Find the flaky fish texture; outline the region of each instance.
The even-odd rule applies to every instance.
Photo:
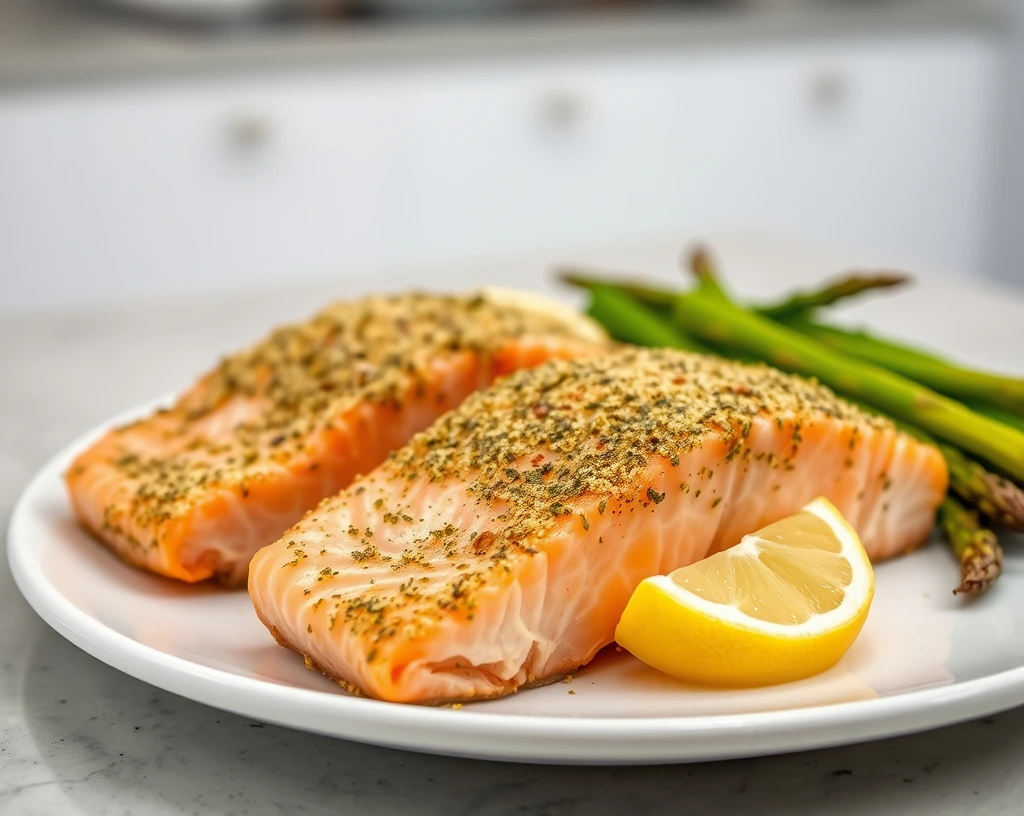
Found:
[[[65,476],[72,503],[80,522],[126,562],[188,583],[215,577],[229,585],[244,585],[249,561],[257,549],[272,542],[321,500],[349,484],[358,473],[367,473],[434,420],[501,375],[557,357],[594,353],[606,347],[601,333],[575,315],[522,296],[507,304],[496,293],[468,296],[409,294],[337,303],[306,322],[279,329],[254,347],[228,358],[184,394],[171,408],[107,433],[76,458]]]
[[[681,567],[738,542],[743,535],[793,513],[821,494],[833,502],[860,534],[871,558],[878,560],[910,550],[925,541],[948,483],[945,462],[939,452],[839,399],[827,387],[763,366],[749,366],[677,351],[630,349],[523,370],[472,396],[339,495],[326,500],[275,543],[255,554],[248,584],[257,613],[278,641],[348,689],[392,702],[462,701],[500,696],[575,671],[612,641],[615,626],[633,590],[644,578]]]

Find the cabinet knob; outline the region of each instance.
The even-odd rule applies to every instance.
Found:
[[[239,112],[229,116],[226,127],[226,134],[229,145],[239,152],[250,153],[255,151],[267,144],[271,135],[271,127],[270,122],[265,116],[250,112]]]
[[[566,131],[576,126],[582,121],[585,111],[584,101],[580,94],[566,89],[559,89],[546,92],[540,102],[540,118],[543,125],[551,131]]]
[[[817,112],[825,114],[836,112],[844,106],[850,94],[849,81],[843,73],[837,70],[826,69],[816,72],[811,79],[809,90],[809,100],[812,108]]]

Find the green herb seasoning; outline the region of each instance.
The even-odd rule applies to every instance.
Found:
[[[304,322],[280,328],[251,348],[226,358],[171,408],[115,431],[110,465],[132,484],[132,491],[107,509],[105,530],[141,547],[140,534],[158,544],[157,530],[190,513],[215,494],[227,494],[250,499],[263,481],[278,483],[292,478],[288,471],[315,472],[330,463],[329,445],[309,444],[312,438],[327,436],[353,421],[349,418],[355,407],[371,403],[389,410],[400,410],[408,403],[435,399],[441,405],[449,398],[436,390],[438,359],[470,352],[486,362],[514,337],[579,338],[578,329],[556,317],[497,303],[482,296],[448,296],[411,293],[336,303]]]
[[[425,490],[456,497],[453,506],[469,509],[457,522],[440,511],[418,531],[407,531],[389,571],[395,575],[385,589],[380,582],[371,588],[378,603],[370,619],[364,611],[365,590],[355,587],[346,620],[357,630],[373,632],[375,639],[400,630],[413,639],[432,620],[455,611],[471,614],[480,590],[516,570],[518,563],[536,556],[543,540],[555,535],[572,539],[596,533],[600,542],[608,530],[593,530],[595,524],[613,523],[617,517],[638,513],[659,513],[667,495],[650,484],[679,468],[688,481],[665,482],[693,501],[703,492],[717,493],[721,477],[708,467],[686,474],[686,457],[707,444],[722,445],[723,454],[734,451],[732,467],[746,467],[744,461],[758,459],[779,468],[789,463],[748,447],[753,428],[811,420],[816,416],[889,427],[884,420],[867,418],[823,386],[761,365],[749,366],[672,350],[628,349],[593,358],[551,362],[510,375],[490,389],[475,394],[391,456],[374,477],[364,482],[369,493],[361,499],[353,489],[336,507],[351,499],[361,507],[373,505],[378,489],[391,506],[420,507]],[[414,594],[398,591],[412,571],[429,570]],[[415,469],[420,480],[410,481],[404,475]]]

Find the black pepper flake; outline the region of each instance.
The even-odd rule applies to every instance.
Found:
[[[660,493],[656,492],[652,486],[647,489],[647,494],[648,498],[656,504],[660,504],[665,498],[666,493]]]

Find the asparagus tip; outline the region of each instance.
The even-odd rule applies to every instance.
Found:
[[[714,277],[714,266],[710,250],[705,244],[697,243],[690,248],[689,251],[684,253],[686,260],[685,266],[698,278],[702,280]]]
[[[994,583],[1002,571],[1003,551],[992,531],[981,530],[961,554],[961,584],[953,591],[954,595],[962,594],[975,595],[982,593]]]
[[[855,269],[848,272],[847,277],[870,283],[872,288],[883,288],[899,286],[912,282],[913,278],[910,274],[904,272],[885,270],[865,270]]]
[[[607,281],[585,269],[573,266],[560,266],[553,269],[556,279],[562,283],[572,286],[584,289],[588,289],[596,284],[609,283],[613,282]]]
[[[982,477],[982,482],[988,492],[988,502],[982,505],[982,511],[995,521],[1015,531],[1024,532],[1024,491],[1014,483],[994,473],[985,472]]]

